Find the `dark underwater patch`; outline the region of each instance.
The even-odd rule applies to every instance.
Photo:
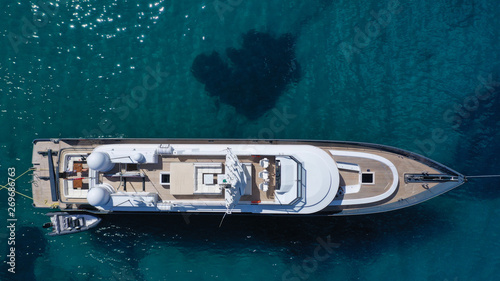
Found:
[[[226,48],[226,55],[230,62],[225,62],[218,52],[214,51],[210,54],[199,54],[193,62],[191,70],[195,78],[205,85],[205,90],[212,96],[218,97],[220,101],[235,107],[237,111],[250,119],[257,119],[267,111],[274,108],[279,97],[290,83],[297,83],[300,79],[300,68],[295,56],[295,37],[288,33],[276,38],[267,33],[258,32],[252,29],[243,36],[242,49]]]

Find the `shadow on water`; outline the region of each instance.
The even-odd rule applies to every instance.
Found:
[[[252,252],[265,253],[279,259],[287,266],[299,264],[308,256],[313,256],[315,248],[320,244],[318,239],[336,244],[333,255],[345,259],[361,262],[375,260],[384,253],[397,250],[401,247],[412,248],[440,236],[447,235],[447,230],[454,229],[450,225],[450,220],[445,213],[427,207],[417,206],[390,213],[353,217],[281,217],[228,215],[221,228],[218,227],[222,216],[192,215],[188,217],[177,215],[170,216],[160,215],[114,215],[106,216],[98,231],[93,232],[102,247],[117,248],[129,247],[123,255],[136,257],[140,259],[148,253],[133,252],[142,245],[168,245],[174,247],[187,256],[204,251],[210,252],[216,256],[230,257]],[[117,240],[111,239],[116,235]]]
[[[193,62],[191,70],[195,78],[201,83],[205,84],[205,89],[208,94],[217,98],[222,102],[235,107],[237,112],[243,114],[249,119],[257,119],[267,111],[273,108],[279,97],[286,89],[289,84],[299,82],[301,74],[300,68],[295,56],[295,38],[291,33],[283,34],[278,39],[269,34],[250,30],[242,36],[243,40],[242,49],[226,48],[226,54],[229,62],[224,61],[219,53],[214,51],[210,54],[199,54]]]
[[[15,230],[15,245],[11,245],[7,248],[15,247],[15,275],[7,271],[11,266],[4,262],[0,267],[0,280],[12,280],[13,276],[17,280],[37,280],[34,269],[37,258],[44,256],[47,248],[47,241],[45,236],[41,229],[37,227],[21,227]],[[10,250],[7,251],[6,256],[10,254]],[[4,258],[7,262],[8,257]]]
[[[462,115],[456,115],[456,120],[459,120],[456,128],[463,137],[459,139],[458,149],[459,153],[456,154],[457,169],[460,169],[466,175],[483,175],[500,174],[499,170],[500,156],[500,130],[499,126],[500,122],[500,84],[496,83],[490,89],[489,93],[481,93],[488,98],[477,100],[477,104],[472,103],[464,105],[464,109],[471,108],[475,110],[465,110],[461,112]],[[474,184],[474,188],[462,189],[457,194],[461,197],[464,192],[468,196],[479,199],[494,199],[500,197],[500,189],[496,187],[500,186],[500,178],[492,178],[488,179],[471,179]],[[469,96],[475,97],[474,92]]]

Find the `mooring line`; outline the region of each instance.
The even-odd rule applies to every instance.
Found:
[[[34,171],[36,169],[34,168],[30,168],[24,172],[13,180],[16,181],[21,177],[30,171]],[[34,201],[35,200],[31,197],[16,190],[14,192],[20,195],[30,199]],[[59,203],[55,203],[51,205],[47,204],[47,201],[43,203],[46,205],[52,208],[56,208],[58,204]],[[3,189],[9,190],[8,189],[8,184],[4,185],[0,185],[0,190]]]
[[[477,175],[473,176],[464,176],[467,178],[487,178],[500,177],[500,175]]]
[[[13,180],[16,181],[21,177],[27,173],[32,170],[35,170],[32,168],[30,168],[24,172]],[[16,190],[14,192],[25,197],[30,199],[33,200],[33,198],[20,192]],[[7,189],[8,191],[8,184],[4,185],[0,185],[0,189]]]

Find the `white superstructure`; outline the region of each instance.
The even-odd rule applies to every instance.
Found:
[[[95,207],[102,210],[115,211],[227,212],[290,214],[311,214],[322,210],[333,201],[339,187],[339,173],[335,161],[325,151],[310,145],[172,145],[157,144],[143,145],[119,144],[117,145],[104,145],[95,148],[87,159],[100,159],[103,163],[89,163],[91,177],[87,199]],[[126,174],[109,174],[109,160],[113,165],[137,164],[141,166],[137,173],[147,174],[149,166],[155,167],[155,173],[169,174],[170,180],[169,192],[174,198],[163,200],[162,192],[126,191],[119,191],[119,184],[114,191],[111,184],[105,180],[107,176],[127,177]],[[250,200],[243,198],[245,194],[252,196],[252,185],[261,186],[258,192],[264,192],[263,186],[276,185],[276,170],[280,173],[280,189],[274,188],[274,200]],[[262,168],[258,173],[252,173],[253,161],[240,162],[237,157],[256,158]],[[201,160],[184,163],[176,160],[183,157],[203,159],[213,157],[221,160],[206,162]],[[265,169],[260,161],[268,162],[271,157],[275,164],[277,160],[280,165],[269,165]],[[140,163],[132,156],[140,153],[146,160]],[[167,163],[169,158],[176,159],[158,169],[160,163]],[[103,167],[104,171],[90,169],[92,166]],[[220,182],[216,179],[225,179],[227,182]],[[165,147],[169,147],[168,153],[164,152]],[[100,195],[104,198],[94,198]],[[219,200],[214,196],[219,196]]]

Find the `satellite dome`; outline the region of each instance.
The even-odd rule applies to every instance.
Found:
[[[141,153],[138,152],[136,153],[131,156],[132,160],[133,160],[138,163],[144,163],[146,161],[145,156]]]
[[[95,170],[102,172],[106,172],[110,170],[114,167],[114,163],[112,163],[109,154],[108,154],[104,152],[94,152],[89,155],[87,159],[87,163],[90,169]]]
[[[87,202],[93,206],[102,206],[108,203],[110,199],[110,194],[108,190],[104,187],[98,185],[90,189],[87,195]]]

